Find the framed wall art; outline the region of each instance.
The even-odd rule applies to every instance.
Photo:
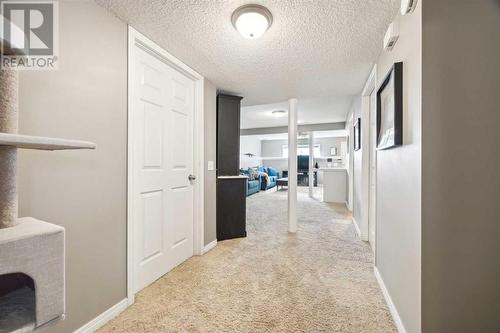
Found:
[[[403,63],[399,62],[394,64],[385,78],[377,92],[377,148],[379,150],[392,148],[403,145]]]
[[[361,149],[361,118],[357,118],[356,122],[354,124],[354,150],[356,151]]]

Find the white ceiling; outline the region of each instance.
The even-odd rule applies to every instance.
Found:
[[[342,105],[344,99],[360,92],[372,66],[381,51],[383,36],[389,24],[397,12],[400,0],[257,0],[251,1],[266,6],[273,14],[273,26],[259,39],[251,40],[242,37],[232,26],[230,19],[233,10],[250,0],[186,0],[182,1],[148,0],[95,0],[101,5],[109,9],[122,19],[155,41],[168,51],[211,81],[221,90],[238,94],[244,97],[243,106],[274,103],[293,98],[310,98],[330,96],[338,96]]]
[[[346,114],[351,102],[351,96],[342,96],[338,97],[332,97],[308,99],[298,99],[298,124],[315,124],[337,122],[342,122],[346,121]],[[278,118],[273,115],[271,111],[278,110],[284,110],[288,112],[288,102],[242,107],[241,111],[241,118],[240,127],[244,129],[253,128],[287,126],[288,122],[287,112],[283,117]]]

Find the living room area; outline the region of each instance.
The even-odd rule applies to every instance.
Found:
[[[347,170],[349,165],[348,132],[345,127],[345,118],[336,117],[335,106],[329,98],[305,100],[300,101],[300,110],[298,115],[297,156],[297,192],[309,192],[310,196],[320,201],[323,201],[323,187],[327,173],[331,169],[346,169],[344,185],[341,191],[346,193],[341,197],[340,202],[345,204],[348,200],[347,189]],[[257,194],[267,195],[288,190],[288,129],[287,125],[288,117],[287,106],[281,103],[267,105],[247,106],[241,107],[240,150],[240,175],[248,177],[247,188],[247,198]],[[313,184],[308,191],[309,183]]]
[[[353,187],[347,184],[353,180],[348,170],[353,164],[349,155],[349,139],[352,135],[350,128],[347,124],[346,113],[351,103],[350,99],[332,98],[301,99],[297,101],[300,106],[297,112],[291,112],[288,102],[260,105],[244,105],[244,97],[219,92],[217,99],[217,241],[246,237],[272,218],[279,228],[287,225],[285,218],[290,211],[289,202],[296,196],[298,201],[297,211],[305,214],[305,219],[313,219],[317,222],[321,220],[319,212],[325,210],[335,216],[350,216],[351,207],[348,192]],[[290,133],[288,122],[292,120],[294,113],[297,117],[296,131]],[[294,180],[288,176],[294,174]]]

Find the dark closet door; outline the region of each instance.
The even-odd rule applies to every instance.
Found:
[[[241,97],[219,94],[217,98],[217,167],[218,175],[226,176],[227,175],[239,175],[240,144],[240,107]]]

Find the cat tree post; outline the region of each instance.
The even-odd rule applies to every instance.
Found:
[[[17,166],[17,148],[10,146],[0,146],[0,229],[11,227],[15,225],[18,217],[17,210],[18,212],[17,188],[16,184],[17,180],[16,174]],[[18,127],[18,74],[16,70],[0,69],[0,132],[13,134],[17,133]]]

